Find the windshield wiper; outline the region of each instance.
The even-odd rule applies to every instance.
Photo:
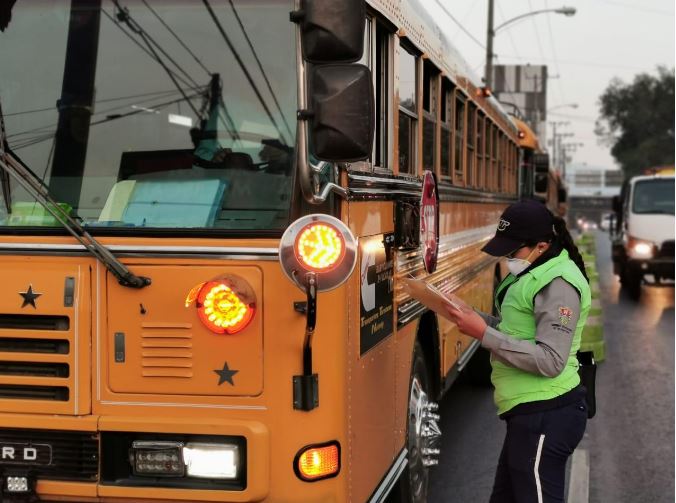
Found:
[[[72,235],[96,258],[102,262],[106,267],[118,280],[121,285],[134,288],[142,288],[151,284],[150,278],[135,275],[106,248],[97,241],[83,228],[81,224],[67,213],[50,195],[47,189],[40,179],[11,151],[7,142],[2,111],[0,103],[0,165],[3,196],[9,213],[11,208],[10,199],[10,175]]]
[[[39,203],[74,237],[96,258],[103,263],[106,267],[117,279],[122,286],[136,288],[142,288],[151,284],[150,278],[135,275],[111,253],[108,249],[93,238],[82,226],[79,222],[72,217],[51,197],[46,189],[39,180],[35,178],[30,170],[10,151],[6,149],[4,157],[0,157],[0,168],[7,174],[11,176]]]
[[[3,170],[0,174],[0,182],[2,186],[2,194],[8,216],[11,213],[11,189],[9,175]],[[1,104],[0,105],[0,160],[4,160],[6,154],[9,150],[9,146],[6,138],[4,122],[4,117]]]

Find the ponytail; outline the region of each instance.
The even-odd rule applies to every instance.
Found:
[[[568,251],[569,256],[577,266],[589,284],[589,278],[587,274],[583,259],[568,230],[564,219],[560,217],[552,215],[553,217],[553,226],[555,238],[562,246],[562,247]]]

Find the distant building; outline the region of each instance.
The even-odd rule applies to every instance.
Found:
[[[612,197],[619,194],[624,179],[623,172],[618,169],[609,169],[599,166],[592,166],[584,164],[571,164],[567,166],[565,181],[568,191],[569,211],[568,218],[571,223],[577,222],[580,217],[599,224],[604,213],[612,211]]]
[[[572,197],[595,197],[610,198],[615,195],[618,195],[623,181],[623,172],[618,169],[608,169],[604,167],[595,166],[591,166],[584,164],[570,164],[567,167],[565,180],[568,188],[568,194]]]

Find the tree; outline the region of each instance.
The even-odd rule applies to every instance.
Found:
[[[657,76],[644,73],[636,75],[632,84],[626,84],[617,78],[613,79],[600,97],[600,117],[596,124],[596,134],[611,147],[611,154],[620,165],[626,178],[639,174],[646,167],[674,164],[674,117],[675,113],[674,90],[674,68],[657,67]]]

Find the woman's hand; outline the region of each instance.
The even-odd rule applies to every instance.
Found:
[[[478,314],[469,306],[456,296],[452,294],[448,296],[451,302],[443,304],[452,320],[456,323],[461,332],[482,341],[487,325],[481,316]]]

